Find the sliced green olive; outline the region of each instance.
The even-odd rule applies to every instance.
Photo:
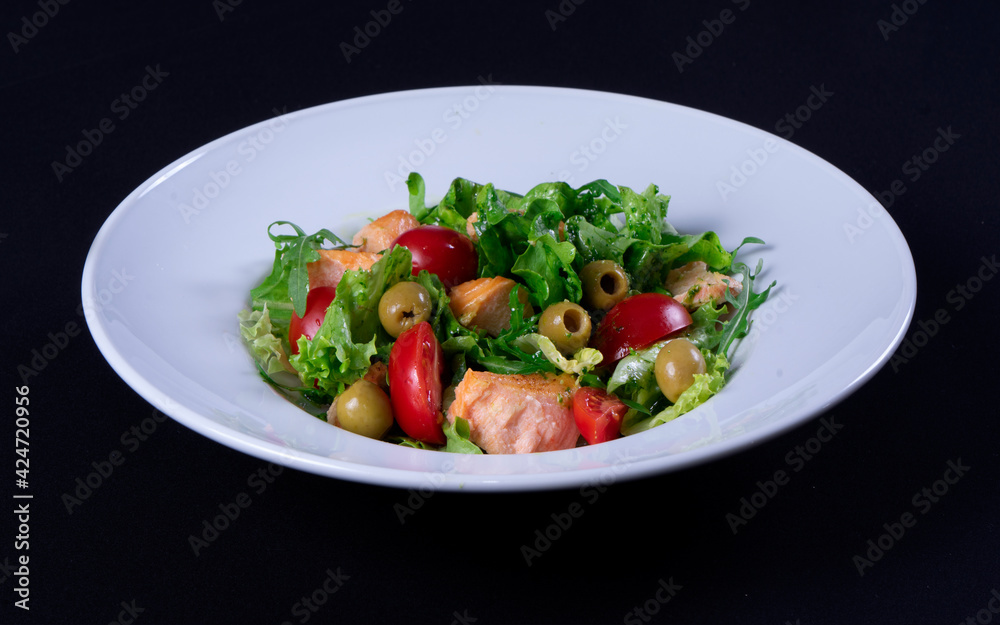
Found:
[[[658,386],[668,400],[675,403],[681,394],[693,384],[695,374],[703,374],[706,370],[706,364],[703,356],[699,349],[687,339],[679,338],[666,342],[660,350],[654,363],[654,371]]]
[[[590,318],[586,310],[577,304],[567,301],[553,304],[545,309],[539,319],[539,333],[549,338],[560,352],[566,355],[571,355],[580,349],[586,346],[589,341],[592,327]]]
[[[398,282],[384,293],[379,302],[378,309],[379,318],[384,328],[392,337],[397,338],[404,331],[430,318],[432,304],[429,294],[425,288],[416,282]]]
[[[601,260],[589,263],[583,267],[579,275],[583,286],[583,298],[584,304],[593,309],[602,310],[609,310],[627,296],[629,291],[629,279],[623,268],[615,262],[608,260]]]
[[[334,405],[335,410],[331,410],[332,424],[351,432],[375,439],[380,439],[394,423],[390,399],[377,385],[362,379],[351,385],[345,392],[338,396]]]

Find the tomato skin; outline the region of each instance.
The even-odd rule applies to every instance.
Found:
[[[669,296],[661,293],[643,293],[626,298],[613,307],[599,326],[591,342],[592,346],[600,351],[604,357],[602,365],[611,365],[629,354],[630,350],[641,349],[670,334],[686,327],[692,323],[692,319],[685,307]]]
[[[432,225],[425,225],[406,231],[399,235],[390,248],[400,245],[410,250],[412,256],[414,277],[422,270],[438,275],[445,287],[449,288],[456,285],[476,278],[478,274],[478,255],[472,242],[468,237],[447,227]]]
[[[324,286],[310,289],[307,295],[306,311],[301,319],[293,310],[289,328],[289,341],[293,355],[299,353],[298,340],[301,335],[311,340],[322,324],[327,310],[335,297],[336,291],[335,287]]]
[[[578,428],[585,439],[590,444],[596,444],[620,437],[620,428],[621,422],[628,410],[628,406],[616,397],[599,388],[591,387],[581,387],[574,393],[572,403],[574,418]]]
[[[437,445],[444,445],[447,441],[442,428],[444,417],[441,411],[442,399],[441,377],[444,355],[429,323],[424,321],[400,334],[389,353],[388,374],[392,407],[397,422],[407,435],[419,441]]]

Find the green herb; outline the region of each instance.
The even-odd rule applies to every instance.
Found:
[[[286,321],[290,319],[292,311],[301,316],[305,313],[308,290],[308,264],[320,259],[318,251],[326,241],[343,246],[348,246],[345,242],[327,229],[322,229],[311,235],[306,235],[302,229],[293,223],[286,221],[276,221],[268,226],[267,233],[276,246],[275,256],[271,274],[259,285],[251,291],[252,307],[256,310],[261,310],[265,304],[269,305],[272,317]],[[294,235],[272,233],[272,227],[288,225],[295,231]]]
[[[736,313],[730,320],[724,323],[724,328],[719,339],[718,353],[728,356],[730,348],[735,341],[747,335],[751,326],[750,313],[761,305],[767,298],[776,281],[772,281],[764,291],[754,292],[754,282],[763,265],[763,261],[759,259],[755,269],[752,273],[746,264],[739,262],[733,262],[733,271],[740,273],[744,276],[743,289],[738,296],[734,298],[730,290],[726,289],[726,301],[734,306]]]

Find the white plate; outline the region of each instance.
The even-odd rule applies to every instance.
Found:
[[[171,164],[136,189],[113,212],[94,241],[83,272],[82,293],[91,334],[114,370],[145,399],[183,424],[227,446],[285,466],[337,478],[405,488],[498,491],[575,487],[665,472],[722,457],[805,422],[841,400],[874,375],[898,346],[912,317],[916,287],[913,261],[900,230],[869,193],[829,163],[775,136],[731,120],[684,107],[622,95],[554,88],[479,85],[386,94],[335,103],[280,116],[218,139]],[[246,306],[249,289],[268,273],[274,250],[265,230],[275,220],[291,220],[311,233],[325,226],[348,237],[370,217],[407,206],[406,171],[412,165],[426,178],[429,199],[442,196],[452,178],[460,176],[522,193],[538,182],[565,179],[576,187],[597,178],[639,189],[654,181],[671,199],[669,219],[680,231],[716,230],[729,249],[751,234],[769,243],[743,249],[742,260],[765,260],[760,285],[777,279],[779,286],[756,316],[756,329],[740,345],[732,378],[720,394],[692,413],[646,433],[591,447],[521,456],[465,456],[405,448],[352,435],[309,416],[272,391],[258,376],[238,337],[236,313]]]

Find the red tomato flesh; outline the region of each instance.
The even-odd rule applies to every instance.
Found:
[[[591,342],[592,346],[600,351],[604,357],[601,365],[611,365],[629,354],[630,350],[639,350],[672,333],[689,326],[692,322],[692,318],[684,306],[665,294],[655,293],[642,293],[622,300],[610,310],[598,328]]]
[[[442,389],[441,378],[443,363],[443,352],[429,323],[424,321],[400,334],[390,352],[388,370],[391,403],[396,421],[407,435],[419,441],[437,445],[444,445],[447,441],[442,428],[444,417],[441,410],[442,402]]]
[[[336,291],[335,287],[324,286],[311,289],[307,294],[306,309],[301,319],[293,310],[289,330],[289,339],[293,355],[299,353],[298,340],[301,335],[311,340],[322,324],[327,310],[335,297]]]
[[[396,245],[404,246],[411,252],[414,277],[423,269],[438,276],[446,288],[477,278],[478,273],[478,256],[471,240],[466,236],[447,227],[432,225],[424,225],[404,232],[392,243],[390,250]]]
[[[590,444],[595,444],[612,440],[620,436],[620,428],[621,422],[628,410],[628,406],[616,397],[598,388],[592,387],[581,387],[574,394],[572,402],[574,418],[577,426],[586,441]]]

